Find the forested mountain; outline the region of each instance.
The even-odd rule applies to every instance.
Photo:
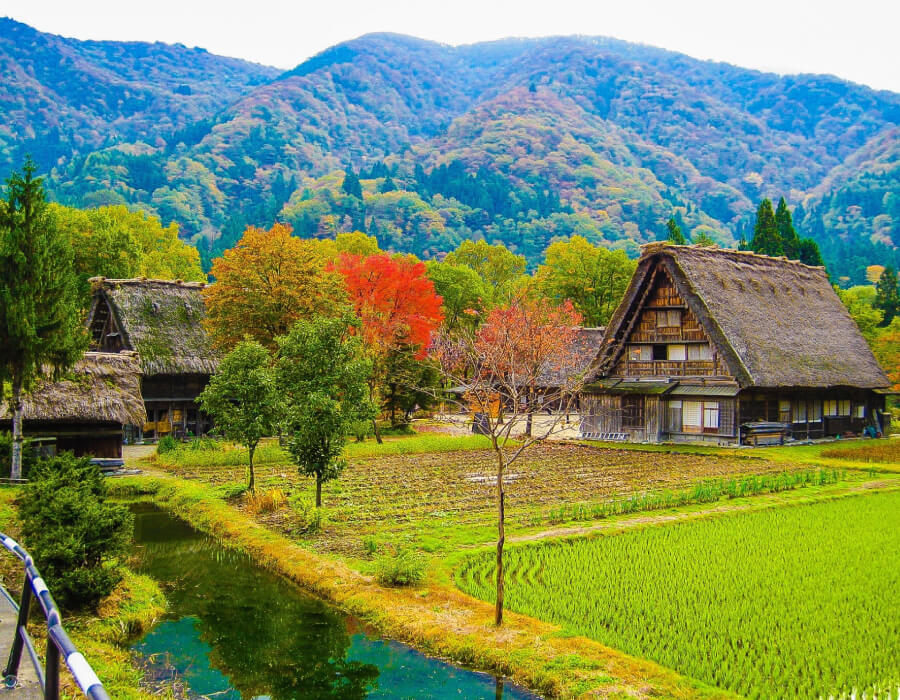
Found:
[[[499,41],[457,48],[389,33],[370,35],[335,46],[283,74],[181,47],[70,41],[6,22],[0,36],[0,60],[26,66],[28,57],[77,48],[79,60],[101,67],[121,53],[130,56],[127,94],[152,95],[141,108],[124,108],[120,84],[101,76],[84,88],[86,71],[31,72],[32,80],[75,96],[56,109],[10,95],[20,83],[0,86],[0,99],[21,105],[13,123],[24,123],[38,141],[26,142],[26,129],[15,132],[10,153],[55,143],[51,116],[68,124],[83,123],[55,150],[49,188],[65,204],[128,203],[177,222],[208,258],[232,243],[247,224],[268,226],[276,219],[290,222],[300,235],[331,235],[336,231],[361,229],[378,236],[383,245],[433,258],[471,236],[503,242],[535,262],[552,239],[578,233],[593,241],[635,252],[637,244],[662,236],[666,219],[673,215],[684,232],[731,244],[747,232],[756,203],[764,196],[803,206],[796,217],[803,233],[817,237],[835,277],[858,281],[865,264],[897,262],[900,216],[896,210],[900,97],[823,75],[776,76],[610,39],[574,37]],[[344,173],[352,168],[357,187],[346,187]]]
[[[3,119],[0,123],[0,166],[5,172],[14,164],[18,165],[26,151],[44,168],[54,167],[60,159],[67,163],[75,153],[83,154],[113,142],[142,139],[157,147],[179,130],[216,113],[253,88],[276,77],[278,70],[235,59],[214,56],[202,49],[156,43],[97,41],[79,41],[41,32],[8,18],[0,18],[0,70],[3,76],[0,98]]]

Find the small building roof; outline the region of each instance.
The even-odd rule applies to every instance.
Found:
[[[542,387],[556,387],[562,385],[565,378],[561,375],[579,374],[587,371],[595,358],[601,346],[605,331],[605,327],[578,327],[573,344],[576,358],[572,366],[568,366],[564,370],[558,369],[544,371],[538,379],[538,385]]]
[[[32,389],[23,398],[25,421],[43,421],[85,423],[115,423],[123,425],[142,425],[146,420],[145,406],[140,391],[140,369],[136,354],[131,351],[115,354],[88,352],[58,381],[38,380]],[[0,420],[6,421],[10,420],[9,402],[4,400],[0,404]]]
[[[723,354],[728,368],[741,386],[817,388],[838,387],[881,388],[890,383],[855,323],[833,289],[823,267],[813,267],[794,261],[746,252],[693,245],[681,246],[661,242],[644,245],[638,266],[626,293],[610,322],[600,357],[600,367],[604,367],[617,356],[619,339],[630,310],[639,298],[653,270],[660,265],[666,270],[680,294]]]
[[[107,299],[126,346],[139,354],[141,370],[145,375],[160,374],[213,374],[218,366],[219,356],[213,349],[203,323],[206,312],[203,295],[204,283],[148,279],[109,279],[98,277],[90,279],[94,295],[91,318],[100,299]]]

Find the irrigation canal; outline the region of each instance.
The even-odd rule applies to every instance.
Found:
[[[406,645],[374,635],[355,620],[253,563],[248,556],[227,548],[151,504],[135,504],[135,545],[139,561],[138,569],[162,583],[169,603],[168,616],[133,645],[151,679],[177,687],[176,697],[193,699],[240,700],[408,699],[451,698],[479,699],[534,700],[537,696],[500,678],[462,668],[424,655]]]

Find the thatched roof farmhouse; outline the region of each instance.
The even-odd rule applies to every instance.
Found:
[[[884,393],[890,383],[821,268],[741,251],[657,243],[644,246],[635,274],[608,327],[594,365],[594,383],[588,387],[590,416],[583,427],[586,434],[612,434],[638,440],[706,439],[723,443],[742,440],[742,424],[780,423],[770,430],[806,437],[821,437],[866,429],[883,430]],[[745,426],[744,438],[754,430]]]
[[[136,354],[129,352],[115,354],[89,352],[70,370],[57,381],[38,380],[33,388],[24,397],[24,431],[26,436],[55,438],[57,451],[70,450],[78,456],[85,455],[109,458],[121,457],[123,427],[141,425],[146,421],[146,413],[140,390],[140,369]],[[0,424],[8,429],[11,418],[7,400],[0,403]]]
[[[142,373],[141,387],[149,420],[142,427],[142,436],[153,438],[166,434],[204,434],[212,425],[198,410],[194,401],[215,371],[219,360],[203,325],[205,305],[202,293],[204,283],[146,279],[108,279],[100,277],[91,279],[93,295],[88,322],[92,349],[108,352],[133,351],[137,353]]]

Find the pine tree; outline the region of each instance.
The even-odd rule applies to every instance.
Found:
[[[785,199],[782,196],[775,213],[776,226],[782,243],[783,253],[790,259],[799,259],[800,247],[800,240],[794,227],[791,213],[787,206]]]
[[[344,193],[348,195],[362,200],[363,194],[361,184],[358,177],[354,172],[351,166],[348,166],[341,188]]]
[[[667,230],[667,241],[676,245],[686,245],[686,240],[680,228],[673,217],[670,217],[666,224]]]
[[[776,222],[771,202],[768,198],[764,198],[760,204],[757,211],[753,237],[750,246],[756,253],[773,256],[779,256],[785,254]]]
[[[385,193],[398,190],[398,189],[393,179],[388,174],[378,188],[380,193]]]
[[[799,240],[797,255],[797,259],[804,264],[812,266],[824,266],[824,264],[819,248],[815,240],[811,238],[804,238]]]
[[[896,271],[892,266],[888,266],[884,270],[876,285],[876,295],[872,306],[883,311],[884,316],[880,326],[884,327],[889,325],[900,310],[900,288],[898,288],[898,279]]]
[[[41,178],[35,178],[36,164],[28,157],[21,174],[14,172],[6,182],[6,198],[0,205],[0,380],[9,380],[11,389],[10,407],[13,439],[11,466],[11,478],[20,478],[23,440],[23,392],[47,370],[57,376],[75,363],[86,347],[86,336],[82,321],[77,276],[73,262],[73,251],[49,214]]]

